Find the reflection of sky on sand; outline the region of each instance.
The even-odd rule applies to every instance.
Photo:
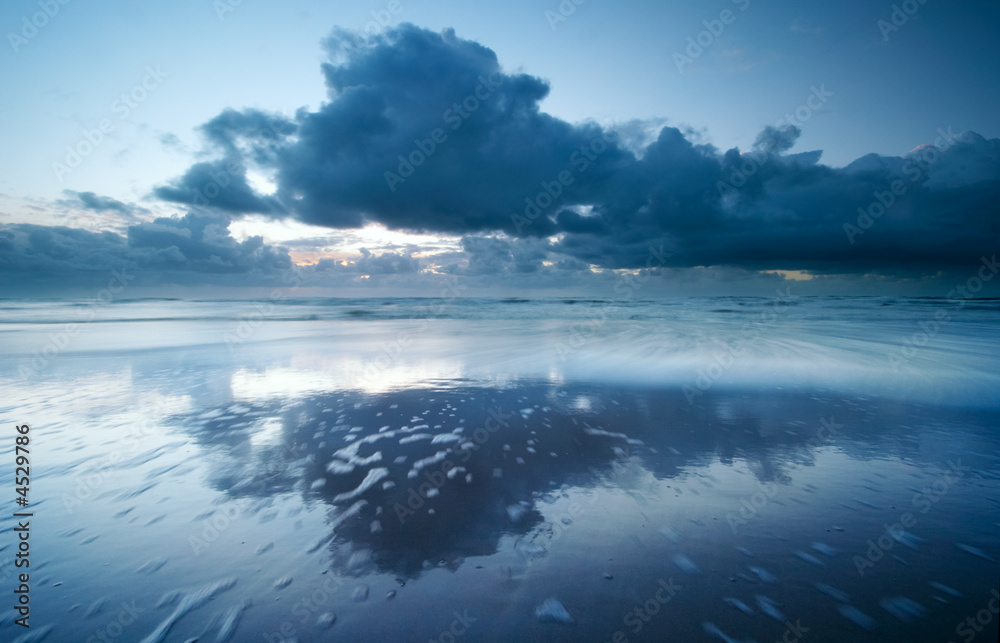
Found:
[[[634,302],[540,300],[517,302],[473,299],[453,299],[441,315],[429,315],[426,309],[434,300],[291,300],[269,303],[268,316],[252,312],[262,302],[125,302],[104,308],[94,323],[80,323],[77,334],[56,346],[51,338],[79,318],[79,307],[54,303],[27,313],[12,304],[0,307],[6,316],[0,339],[0,351],[14,370],[58,370],[75,359],[115,362],[119,355],[150,355],[168,351],[210,369],[224,368],[227,377],[241,368],[259,377],[273,369],[286,370],[253,391],[269,396],[294,386],[291,381],[309,376],[321,381],[303,390],[320,391],[332,387],[376,393],[464,378],[495,384],[527,379],[693,387],[696,396],[718,387],[804,387],[834,389],[848,395],[876,394],[906,400],[995,407],[1000,379],[994,366],[1000,358],[998,308],[992,301],[974,305],[945,300],[911,299],[879,302],[863,298],[802,298],[785,304],[764,298],[707,298],[682,301]],[[927,325],[945,310],[949,321]],[[50,362],[39,358],[41,351],[56,355]],[[183,382],[190,374],[175,373]]]
[[[359,377],[357,373],[363,373],[368,362],[355,358],[343,358],[332,368],[323,370],[307,369],[293,361],[294,365],[286,368],[267,368],[262,371],[240,369],[232,374],[231,383],[234,399],[259,400],[277,397],[296,398],[329,390],[358,390],[370,395],[423,386],[430,382],[459,379],[463,377],[463,363],[457,360],[440,360],[428,359],[412,364],[399,364],[393,368],[377,371],[377,377]]]
[[[177,607],[163,597],[235,578],[237,583],[172,626],[170,638],[214,637],[222,619],[249,599],[255,608],[241,613],[237,633],[268,632],[290,619],[300,641],[323,640],[330,634],[316,625],[321,613],[337,612],[336,634],[360,640],[384,640],[406,630],[417,640],[434,639],[465,608],[478,619],[476,640],[609,640],[629,610],[649,599],[661,579],[672,578],[685,588],[641,634],[653,638],[666,631],[685,640],[703,640],[706,620],[737,639],[775,640],[785,627],[760,613],[757,593],[775,601],[789,618],[851,640],[942,640],[996,578],[998,566],[956,547],[967,544],[994,558],[1000,555],[996,420],[992,413],[907,404],[870,396],[843,396],[828,390],[755,392],[715,388],[690,405],[680,390],[593,385],[559,379],[464,379],[461,360],[425,360],[423,369],[392,368],[392,377],[368,388],[352,381],[338,354],[317,346],[276,358],[266,346],[221,360],[211,353],[144,353],[104,359],[65,359],[34,382],[8,387],[12,409],[46,420],[33,426],[39,469],[32,489],[39,516],[37,613],[66,632],[93,632],[103,623],[87,610],[95,600],[135,600],[147,610],[122,640],[141,640]],[[904,539],[861,579],[851,559],[910,508],[915,492],[934,486],[956,457],[972,469],[911,528],[918,540]],[[816,582],[835,587],[879,625],[872,634],[840,615],[836,600],[816,589]],[[928,610],[918,629],[895,618],[879,601],[904,595]],[[538,622],[534,610],[549,597],[557,597],[578,622],[575,628]],[[302,623],[291,611],[332,577],[338,589]],[[965,598],[942,596],[930,581],[956,588]],[[722,602],[733,597],[754,609],[751,617]],[[450,479],[442,461],[450,457],[463,469]],[[766,583],[750,567],[762,568],[779,582]],[[369,588],[367,601],[352,597],[359,585]],[[94,573],[108,590],[93,596]],[[362,488],[375,469],[384,469],[374,485]],[[840,428],[820,434],[823,419]]]

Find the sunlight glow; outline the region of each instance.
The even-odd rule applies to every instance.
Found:
[[[248,184],[252,187],[254,191],[261,195],[268,196],[273,195],[277,190],[277,184],[270,178],[256,171],[249,170],[246,176]]]
[[[291,257],[297,265],[311,264],[325,258],[331,258],[343,265],[348,265],[344,258],[360,254],[363,248],[377,254],[387,252],[406,253],[418,258],[428,257],[447,252],[460,251],[460,237],[389,230],[381,225],[369,224],[359,229],[332,229],[306,224],[290,219],[273,219],[259,215],[251,215],[232,222],[228,228],[234,239],[241,242],[252,236],[261,236],[267,244],[289,244]]]
[[[808,281],[814,279],[814,275],[804,271],[798,270],[769,270],[761,272],[769,274],[777,274],[783,276],[785,279],[795,281]]]

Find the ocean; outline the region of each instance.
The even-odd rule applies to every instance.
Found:
[[[0,300],[0,410],[7,426],[0,480],[9,497],[0,522],[0,588],[16,602],[21,573],[30,573],[30,630],[18,625],[13,603],[0,614],[0,639],[14,641],[585,641],[986,641],[996,636],[1000,542],[1000,300],[878,297],[799,297],[784,289],[771,297],[637,298],[476,298],[448,292],[437,298],[300,298],[279,290],[260,300]],[[30,485],[16,481],[16,436],[27,435]],[[30,512],[30,566],[17,566],[24,516]]]

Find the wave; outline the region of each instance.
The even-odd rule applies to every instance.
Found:
[[[368,321],[445,319],[492,320],[586,320],[596,316],[609,320],[712,321],[720,317],[751,317],[777,310],[799,309],[796,313],[776,313],[788,318],[811,319],[835,317],[846,320],[905,319],[907,315],[917,318],[944,307],[963,313],[1000,311],[1000,300],[993,298],[958,300],[936,298],[834,297],[784,299],[760,297],[712,297],[659,300],[628,300],[564,298],[299,298],[276,301],[260,300],[185,300],[166,298],[146,298],[115,301],[105,304],[78,300],[54,301],[0,300],[0,324],[223,322],[252,319],[266,323],[283,322]]]

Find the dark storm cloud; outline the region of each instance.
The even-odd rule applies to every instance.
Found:
[[[282,116],[252,109],[241,111],[227,109],[199,128],[208,140],[228,155],[235,155],[239,152],[250,150],[252,158],[260,162],[274,159],[275,150],[286,138],[294,133],[296,128],[295,124]]]
[[[147,210],[123,202],[110,197],[102,196],[98,195],[93,192],[75,192],[67,189],[63,192],[69,196],[74,197],[76,201],[68,200],[61,202],[69,205],[73,205],[97,212],[105,212],[109,211],[128,216],[132,216],[136,212],[144,212]]]
[[[327,258],[321,259],[316,263],[303,268],[304,274],[313,275],[333,274],[332,275],[364,276],[376,278],[385,276],[400,275],[413,275],[419,272],[422,266],[419,260],[406,253],[384,252],[378,256],[369,250],[361,248],[361,257],[352,261],[345,260],[339,261]],[[330,285],[344,285],[338,283]]]
[[[7,287],[36,283],[52,286],[82,286],[105,277],[109,272],[124,269],[133,270],[142,284],[207,282],[221,275],[259,279],[291,268],[292,264],[286,250],[265,245],[260,237],[251,237],[241,242],[232,238],[227,229],[228,219],[215,215],[192,214],[179,218],[164,218],[129,226],[126,237],[110,232],[97,233],[67,227],[14,224],[0,226],[0,274],[6,273]]]
[[[755,140],[753,147],[756,149],[770,149],[777,153],[785,152],[793,147],[796,140],[801,134],[801,129],[794,125],[787,124],[781,127],[771,126],[765,127]]]
[[[128,255],[128,246],[121,236],[111,232],[95,233],[79,229],[59,226],[43,226],[28,224],[0,225],[0,272],[17,274],[34,275],[70,274],[84,272],[108,270],[119,267]]]
[[[511,273],[534,273],[540,270],[548,256],[548,241],[533,239],[516,240],[504,238],[474,236],[462,238],[461,245],[468,259],[464,267],[456,265],[447,266],[446,271],[453,274],[468,275],[487,275],[500,276]]]
[[[651,248],[660,242],[671,255],[665,265],[680,267],[724,265],[755,269],[809,270],[824,273],[934,274],[941,270],[959,270],[995,252],[1000,233],[1000,140],[985,140],[972,132],[943,138],[936,146],[924,146],[901,158],[869,158],[855,166],[837,170],[818,164],[818,153],[778,154],[775,149],[787,149],[788,137],[778,137],[768,153],[757,151],[742,155],[733,149],[721,155],[685,142],[676,131],[652,144],[637,166],[645,181],[641,206],[623,209],[616,197],[580,219],[561,213],[557,220],[566,234],[552,249],[602,266],[635,268],[647,265]]]
[[[289,268],[291,264],[287,251],[266,245],[260,236],[252,236],[241,242],[232,238],[228,230],[229,218],[190,213],[181,218],[158,218],[152,222],[131,226],[127,232],[128,247],[138,254],[145,254],[147,260],[155,266],[164,268],[189,269],[204,272],[241,273],[257,270],[267,273]]]
[[[226,110],[202,126],[200,130],[214,151],[223,155],[218,161],[196,163],[181,177],[168,185],[156,188],[153,193],[162,200],[198,207],[210,207],[232,213],[254,213],[280,215],[287,211],[278,199],[257,194],[247,181],[247,163],[262,166],[274,165],[279,162],[278,150],[296,129],[295,123],[280,116],[253,109],[241,111]]]
[[[420,268],[420,261],[404,253],[385,252],[377,255],[362,247],[361,252],[362,257],[353,263],[359,273],[373,275],[400,274],[408,274],[417,272]]]
[[[293,133],[287,120],[254,112],[225,112],[202,128],[205,136],[229,163],[254,163],[275,174],[279,189],[272,201],[254,195],[240,175],[211,205],[232,212],[292,213],[305,222],[333,227],[356,227],[375,220],[390,228],[451,233],[516,229],[510,215],[525,209],[525,199],[536,197],[542,181],[557,182],[559,173],[588,165],[589,180],[562,187],[555,203],[586,201],[597,197],[600,183],[611,175],[615,164],[633,161],[632,154],[613,145],[596,160],[579,155],[606,131],[596,125],[573,126],[539,111],[539,102],[549,93],[548,83],[526,74],[504,74],[493,52],[477,43],[459,39],[450,31],[439,34],[407,25],[367,39],[346,33],[336,33],[325,44],[335,62],[322,65],[330,99],[318,112],[299,112]],[[189,204],[193,191],[205,185],[219,169],[202,162],[169,187],[157,189],[157,196]],[[277,131],[269,155],[261,154],[252,140],[268,128]],[[524,235],[550,234],[556,229],[546,217],[525,228]]]
[[[227,110],[201,128],[210,148],[221,158],[193,165],[183,177],[155,192],[163,199],[200,205],[230,213],[265,213],[334,228],[354,228],[373,221],[394,229],[462,235],[467,261],[447,266],[450,272],[482,276],[499,271],[527,274],[583,263],[608,268],[642,268],[664,247],[667,267],[726,266],[754,270],[808,270],[823,273],[929,274],[962,266],[996,250],[1000,196],[1000,142],[969,133],[957,137],[949,132],[902,158],[865,157],[841,169],[821,165],[819,151],[790,153],[802,130],[789,124],[764,127],[749,152],[720,151],[677,128],[637,120],[612,129],[591,123],[571,124],[541,112],[539,104],[549,93],[548,83],[530,75],[505,73],[492,50],[447,31],[436,33],[405,24],[372,37],[337,31],[324,43],[330,60],[321,66],[330,99],[315,112],[302,109],[291,119],[255,110]],[[274,178],[278,188],[271,197],[257,194],[246,179],[247,167]],[[822,86],[812,92],[825,100]]]
[[[283,206],[275,199],[256,194],[247,181],[246,174],[246,166],[239,160],[231,158],[214,162],[202,162],[191,166],[183,176],[168,186],[162,186],[155,189],[154,194],[163,200],[195,207],[211,207],[229,213],[245,213],[280,214],[284,212]]]

